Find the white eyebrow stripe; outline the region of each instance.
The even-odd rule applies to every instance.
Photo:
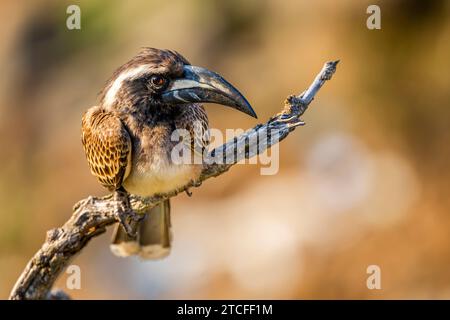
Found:
[[[124,82],[128,80],[137,78],[149,72],[152,66],[148,65],[142,65],[135,68],[127,70],[123,72],[116,78],[111,86],[108,90],[105,96],[104,103],[105,106],[111,106],[114,102],[117,94],[120,90]]]

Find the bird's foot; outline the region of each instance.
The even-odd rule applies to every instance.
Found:
[[[146,216],[144,215],[138,214],[132,210],[130,203],[129,198],[127,193],[119,190],[120,191],[115,191],[114,195],[115,205],[115,210],[114,214],[119,222],[126,232],[129,237],[135,237],[137,233],[138,228],[140,221]]]

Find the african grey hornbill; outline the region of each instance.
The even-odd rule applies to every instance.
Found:
[[[209,143],[208,126],[208,118],[201,102],[212,102],[232,107],[254,117],[255,113],[243,95],[219,75],[204,68],[193,66],[183,57],[175,51],[144,48],[141,52],[119,68],[108,81],[100,96],[100,104],[90,108],[82,117],[82,143],[92,173],[103,186],[114,192],[117,199],[127,201],[127,193],[145,196],[168,192],[183,186],[199,177],[203,164],[199,163],[180,163],[172,160],[172,151],[177,142],[170,137],[175,129],[183,129],[191,134],[188,144],[190,152],[194,153],[207,147]],[[170,205],[168,200],[154,207],[140,223],[136,234],[128,228],[122,207],[118,206],[117,210],[121,223],[116,226],[111,250],[117,255],[126,256],[137,254],[144,258],[159,258],[169,254],[171,242],[170,219]]]

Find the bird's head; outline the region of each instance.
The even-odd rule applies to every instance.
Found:
[[[119,68],[109,81],[101,95],[102,104],[107,107],[117,108],[124,104],[131,105],[136,104],[145,105],[151,108],[152,106],[169,107],[175,105],[180,106],[195,103],[208,102],[220,104],[234,108],[256,118],[256,114],[244,96],[231,84],[218,74],[204,68],[190,65],[188,61],[178,53],[174,51],[149,48],[144,48],[141,52]]]

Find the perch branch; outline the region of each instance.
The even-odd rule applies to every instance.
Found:
[[[10,299],[65,299],[69,297],[61,291],[51,291],[54,282],[72,258],[84,248],[91,239],[105,232],[107,227],[117,222],[114,212],[115,203],[112,194],[104,197],[89,197],[80,201],[74,206],[72,217],[61,227],[48,231],[46,239],[42,246],[28,263],[16,283],[10,295]],[[270,119],[264,124],[260,124],[221,146],[211,151],[205,159],[206,164],[198,181],[193,181],[181,188],[168,193],[145,198],[131,195],[130,200],[131,207],[136,213],[143,214],[159,203],[191,188],[200,186],[204,180],[221,175],[233,165],[246,158],[250,158],[263,152],[286,137],[293,130],[304,123],[300,118],[326,80],[329,80],[335,71],[338,61],[332,61],[326,63],[313,82],[307,90],[298,96],[291,96],[286,100],[284,110]],[[215,159],[226,159],[226,162],[210,161]]]

